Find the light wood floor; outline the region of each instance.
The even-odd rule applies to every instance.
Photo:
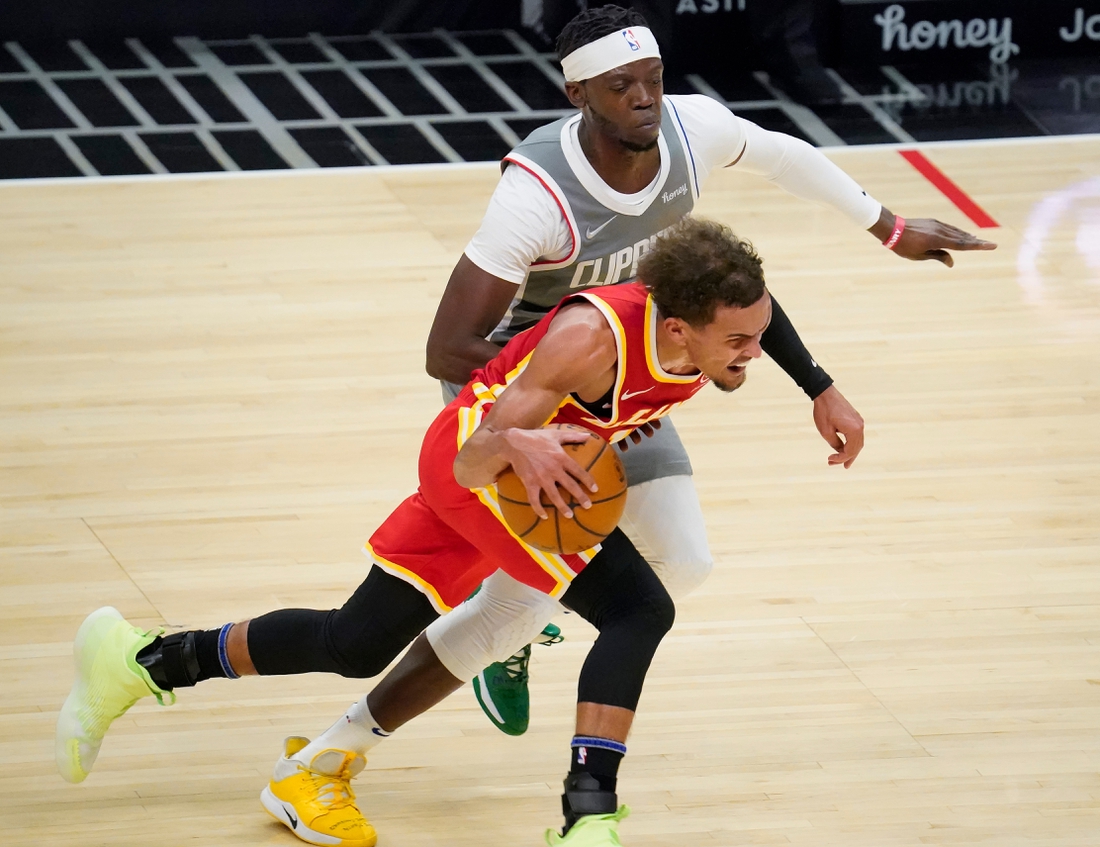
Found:
[[[868,420],[867,450],[850,472],[829,467],[806,400],[770,362],[753,365],[747,386],[732,398],[708,391],[676,416],[693,458],[718,566],[705,587],[685,602],[651,672],[619,785],[635,814],[620,827],[627,846],[788,844],[824,847],[903,845],[1094,846],[1100,836],[1100,173],[1100,143],[1066,142],[929,148],[926,154],[1000,222],[997,253],[959,256],[956,268],[901,262],[833,212],[806,206],[756,178],[723,171],[707,187],[699,212],[725,220],[759,246],[770,282],[814,353]],[[284,735],[318,733],[365,689],[361,682],[318,676],[212,682],[185,693],[171,710],[143,701],[113,727],[93,775],[81,786],[65,785],[53,769],[53,721],[70,683],[70,639],[86,612],[111,603],[140,625],[210,626],[277,607],[338,605],[366,573],[360,542],[413,486],[419,436],[440,405],[438,389],[422,372],[423,341],[447,274],[476,225],[497,174],[490,167],[0,187],[0,843],[16,845],[295,845],[257,802]],[[566,644],[534,651],[532,730],[522,739],[505,738],[484,721],[467,688],[381,746],[358,782],[361,805],[379,828],[383,847],[534,845],[557,820],[577,671],[594,633],[565,616]],[[968,222],[893,150],[832,154],[873,194],[901,214]]]

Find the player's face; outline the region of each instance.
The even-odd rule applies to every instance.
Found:
[[[639,60],[619,67],[579,84],[571,83],[580,87],[582,103],[575,102],[599,132],[614,139],[627,149],[636,152],[642,152],[652,149],[657,145],[660,126],[663,89],[663,63],[657,58]]]
[[[771,296],[766,292],[757,302],[745,308],[719,307],[712,322],[701,328],[687,326],[684,334],[687,350],[694,365],[722,391],[729,392],[736,390],[745,382],[748,363],[762,355],[760,340],[771,319]]]

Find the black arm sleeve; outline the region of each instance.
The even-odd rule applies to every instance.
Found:
[[[812,400],[818,396],[833,384],[832,378],[816,363],[803,343],[794,327],[778,302],[773,295],[772,300],[772,317],[770,325],[761,338],[761,345],[764,351],[795,381]]]

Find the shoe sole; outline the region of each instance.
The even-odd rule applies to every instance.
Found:
[[[76,704],[85,694],[88,685],[84,675],[85,665],[83,654],[87,639],[100,621],[107,618],[119,621],[125,620],[116,608],[108,606],[99,609],[87,616],[80,626],[74,639],[73,648],[75,679],[71,690],[59,714],[55,738],[55,760],[59,773],[69,783],[80,783],[86,779],[95,760],[94,755],[87,770],[81,765],[79,753],[79,740],[84,730],[76,715]]]
[[[339,845],[346,847],[375,847],[378,838],[362,841],[348,841],[314,831],[301,822],[299,818],[295,816],[289,806],[274,795],[269,785],[261,792],[260,799],[265,810],[273,818],[284,825],[297,837],[305,842],[323,847],[335,847]]]

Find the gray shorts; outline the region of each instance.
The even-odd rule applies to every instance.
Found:
[[[688,455],[670,418],[666,417],[661,420],[662,427],[650,438],[643,438],[639,445],[631,443],[627,451],[619,453],[625,469],[629,485],[636,485],[656,479],[679,475],[692,475],[693,471]],[[448,403],[457,397],[463,386],[441,381],[444,402]]]

